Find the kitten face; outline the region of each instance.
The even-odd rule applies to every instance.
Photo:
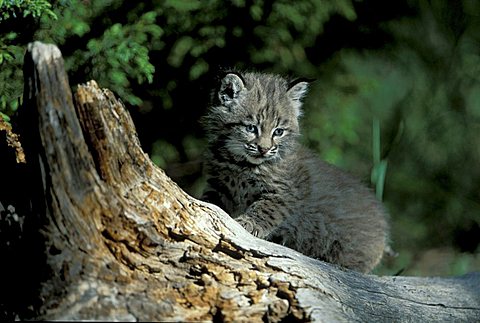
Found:
[[[223,78],[217,95],[221,105],[212,108],[205,123],[209,125],[207,131],[211,140],[221,140],[221,152],[229,154],[237,160],[243,160],[255,165],[267,162],[273,162],[288,154],[299,132],[298,121],[300,114],[301,100],[307,89],[307,82],[297,82],[290,86],[286,80],[280,77],[266,74],[248,73],[241,75],[230,73]]]
[[[288,124],[280,125],[276,119],[272,122],[264,121],[263,123],[252,120],[243,122],[239,124],[226,143],[226,147],[237,156],[243,157],[249,162],[253,164],[259,164],[265,161],[280,158],[285,143],[293,139],[288,137],[292,135],[287,128]]]

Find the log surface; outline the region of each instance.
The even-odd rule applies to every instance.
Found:
[[[38,295],[41,300],[35,319],[60,320],[144,320],[155,321],[176,320],[269,321],[291,320],[331,322],[344,321],[384,322],[389,321],[413,321],[473,322],[480,320],[480,274],[474,273],[460,277],[444,278],[381,277],[353,272],[304,256],[293,250],[253,237],[219,208],[190,197],[165,175],[142,150],[132,120],[122,103],[108,90],[102,89],[93,81],[79,86],[73,100],[60,51],[56,46],[36,42],[29,45],[25,60],[25,109],[36,115],[30,133],[35,144],[26,148],[27,158],[36,154],[39,161],[36,171],[42,182],[35,193],[42,197],[37,206],[42,209],[46,261],[51,273],[43,281]]]

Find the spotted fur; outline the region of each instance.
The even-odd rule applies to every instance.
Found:
[[[298,143],[301,102],[307,90],[308,82],[300,80],[290,83],[285,79],[275,75],[255,73],[228,73],[222,78],[213,98],[213,103],[203,120],[209,145],[205,163],[208,184],[203,198],[220,206],[255,236],[286,245],[307,255],[362,272],[370,272],[381,260],[386,244],[388,228],[384,210],[373,194],[356,179],[335,167],[320,160],[309,151]]]

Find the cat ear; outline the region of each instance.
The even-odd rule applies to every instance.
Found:
[[[306,94],[308,89],[309,83],[310,83],[314,80],[306,79],[301,78],[303,79],[298,79],[290,83],[287,90],[287,94],[292,103],[295,110],[296,116],[298,117],[302,114],[301,110],[302,100]]]
[[[221,81],[220,89],[218,93],[218,96],[222,104],[227,106],[231,104],[239,95],[245,88],[245,84],[241,75],[234,73],[227,73]]]

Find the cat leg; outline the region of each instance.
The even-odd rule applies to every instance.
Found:
[[[260,238],[265,238],[278,228],[279,225],[288,217],[288,213],[283,203],[279,203],[279,199],[277,196],[267,199],[261,199],[251,204],[244,213],[234,219],[241,224],[245,229],[253,235]]]

